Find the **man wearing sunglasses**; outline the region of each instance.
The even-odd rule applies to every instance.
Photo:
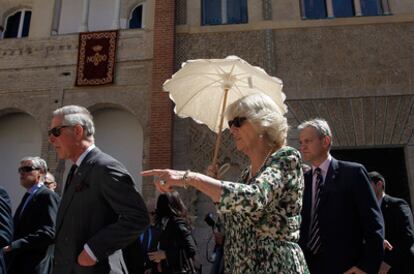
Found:
[[[47,169],[47,165],[45,161],[39,157],[26,157],[21,160],[18,170],[21,184],[27,191],[17,209],[14,216],[14,235],[12,243],[2,249],[7,253],[6,261],[9,274],[47,274],[51,270],[53,250],[53,244],[55,233],[55,224],[58,205],[60,199],[58,195],[47,188],[43,184]]]
[[[127,273],[124,258],[121,250],[134,241],[145,230],[149,223],[148,212],[141,196],[134,188],[134,181],[123,165],[113,158],[99,150],[94,144],[94,125],[92,116],[86,108],[79,106],[72,105],[63,107],[54,111],[49,132],[49,141],[54,147],[60,159],[70,160],[73,164],[65,183],[63,196],[57,217],[53,274],[91,273],[110,274]]]
[[[51,172],[47,172],[47,173],[45,177],[44,185],[48,188],[53,191],[55,191],[57,187],[57,183],[54,176]]]

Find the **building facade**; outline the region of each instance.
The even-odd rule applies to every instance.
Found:
[[[3,28],[0,44],[0,104],[1,144],[3,184],[11,194],[14,206],[17,205],[22,193],[16,169],[21,158],[26,155],[38,155],[46,159],[52,171],[57,175],[58,183],[63,184],[67,170],[65,162],[58,161],[52,146],[48,144],[47,132],[53,110],[64,105],[79,104],[88,108],[94,116],[97,130],[96,137],[97,145],[123,162],[135,179],[139,190],[153,194],[153,187],[149,183],[149,189],[144,188],[139,173],[148,161],[149,150],[151,89],[153,69],[153,47],[154,1],[82,1],[54,1],[35,0],[31,1],[1,1],[0,17]],[[116,64],[115,84],[98,87],[76,87],[75,83],[78,52],[78,32],[108,30],[119,29]]]

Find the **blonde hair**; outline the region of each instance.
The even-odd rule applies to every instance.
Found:
[[[273,143],[270,145],[279,147],[285,144],[289,127],[287,121],[286,117],[283,116],[281,111],[277,104],[267,95],[260,93],[247,95],[229,105],[225,113],[227,120],[231,120],[237,117],[244,117],[255,127],[259,134],[266,135],[268,139]]]

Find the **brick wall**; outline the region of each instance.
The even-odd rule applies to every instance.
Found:
[[[153,40],[153,60],[152,83],[151,108],[151,114],[150,123],[151,127],[150,148],[150,159],[149,164],[151,168],[167,168],[172,166],[171,160],[172,158],[172,104],[167,93],[163,92],[162,85],[166,79],[170,78],[173,72],[174,54],[174,20],[175,0],[157,0],[155,3],[155,10]]]

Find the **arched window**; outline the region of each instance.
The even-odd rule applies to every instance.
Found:
[[[131,15],[129,21],[129,27],[130,29],[143,28],[143,14],[144,4],[139,4],[132,10]]]
[[[6,18],[6,21],[4,34],[4,38],[14,38],[27,37],[29,32],[31,17],[32,12],[31,11],[26,9],[22,9],[17,11]]]

